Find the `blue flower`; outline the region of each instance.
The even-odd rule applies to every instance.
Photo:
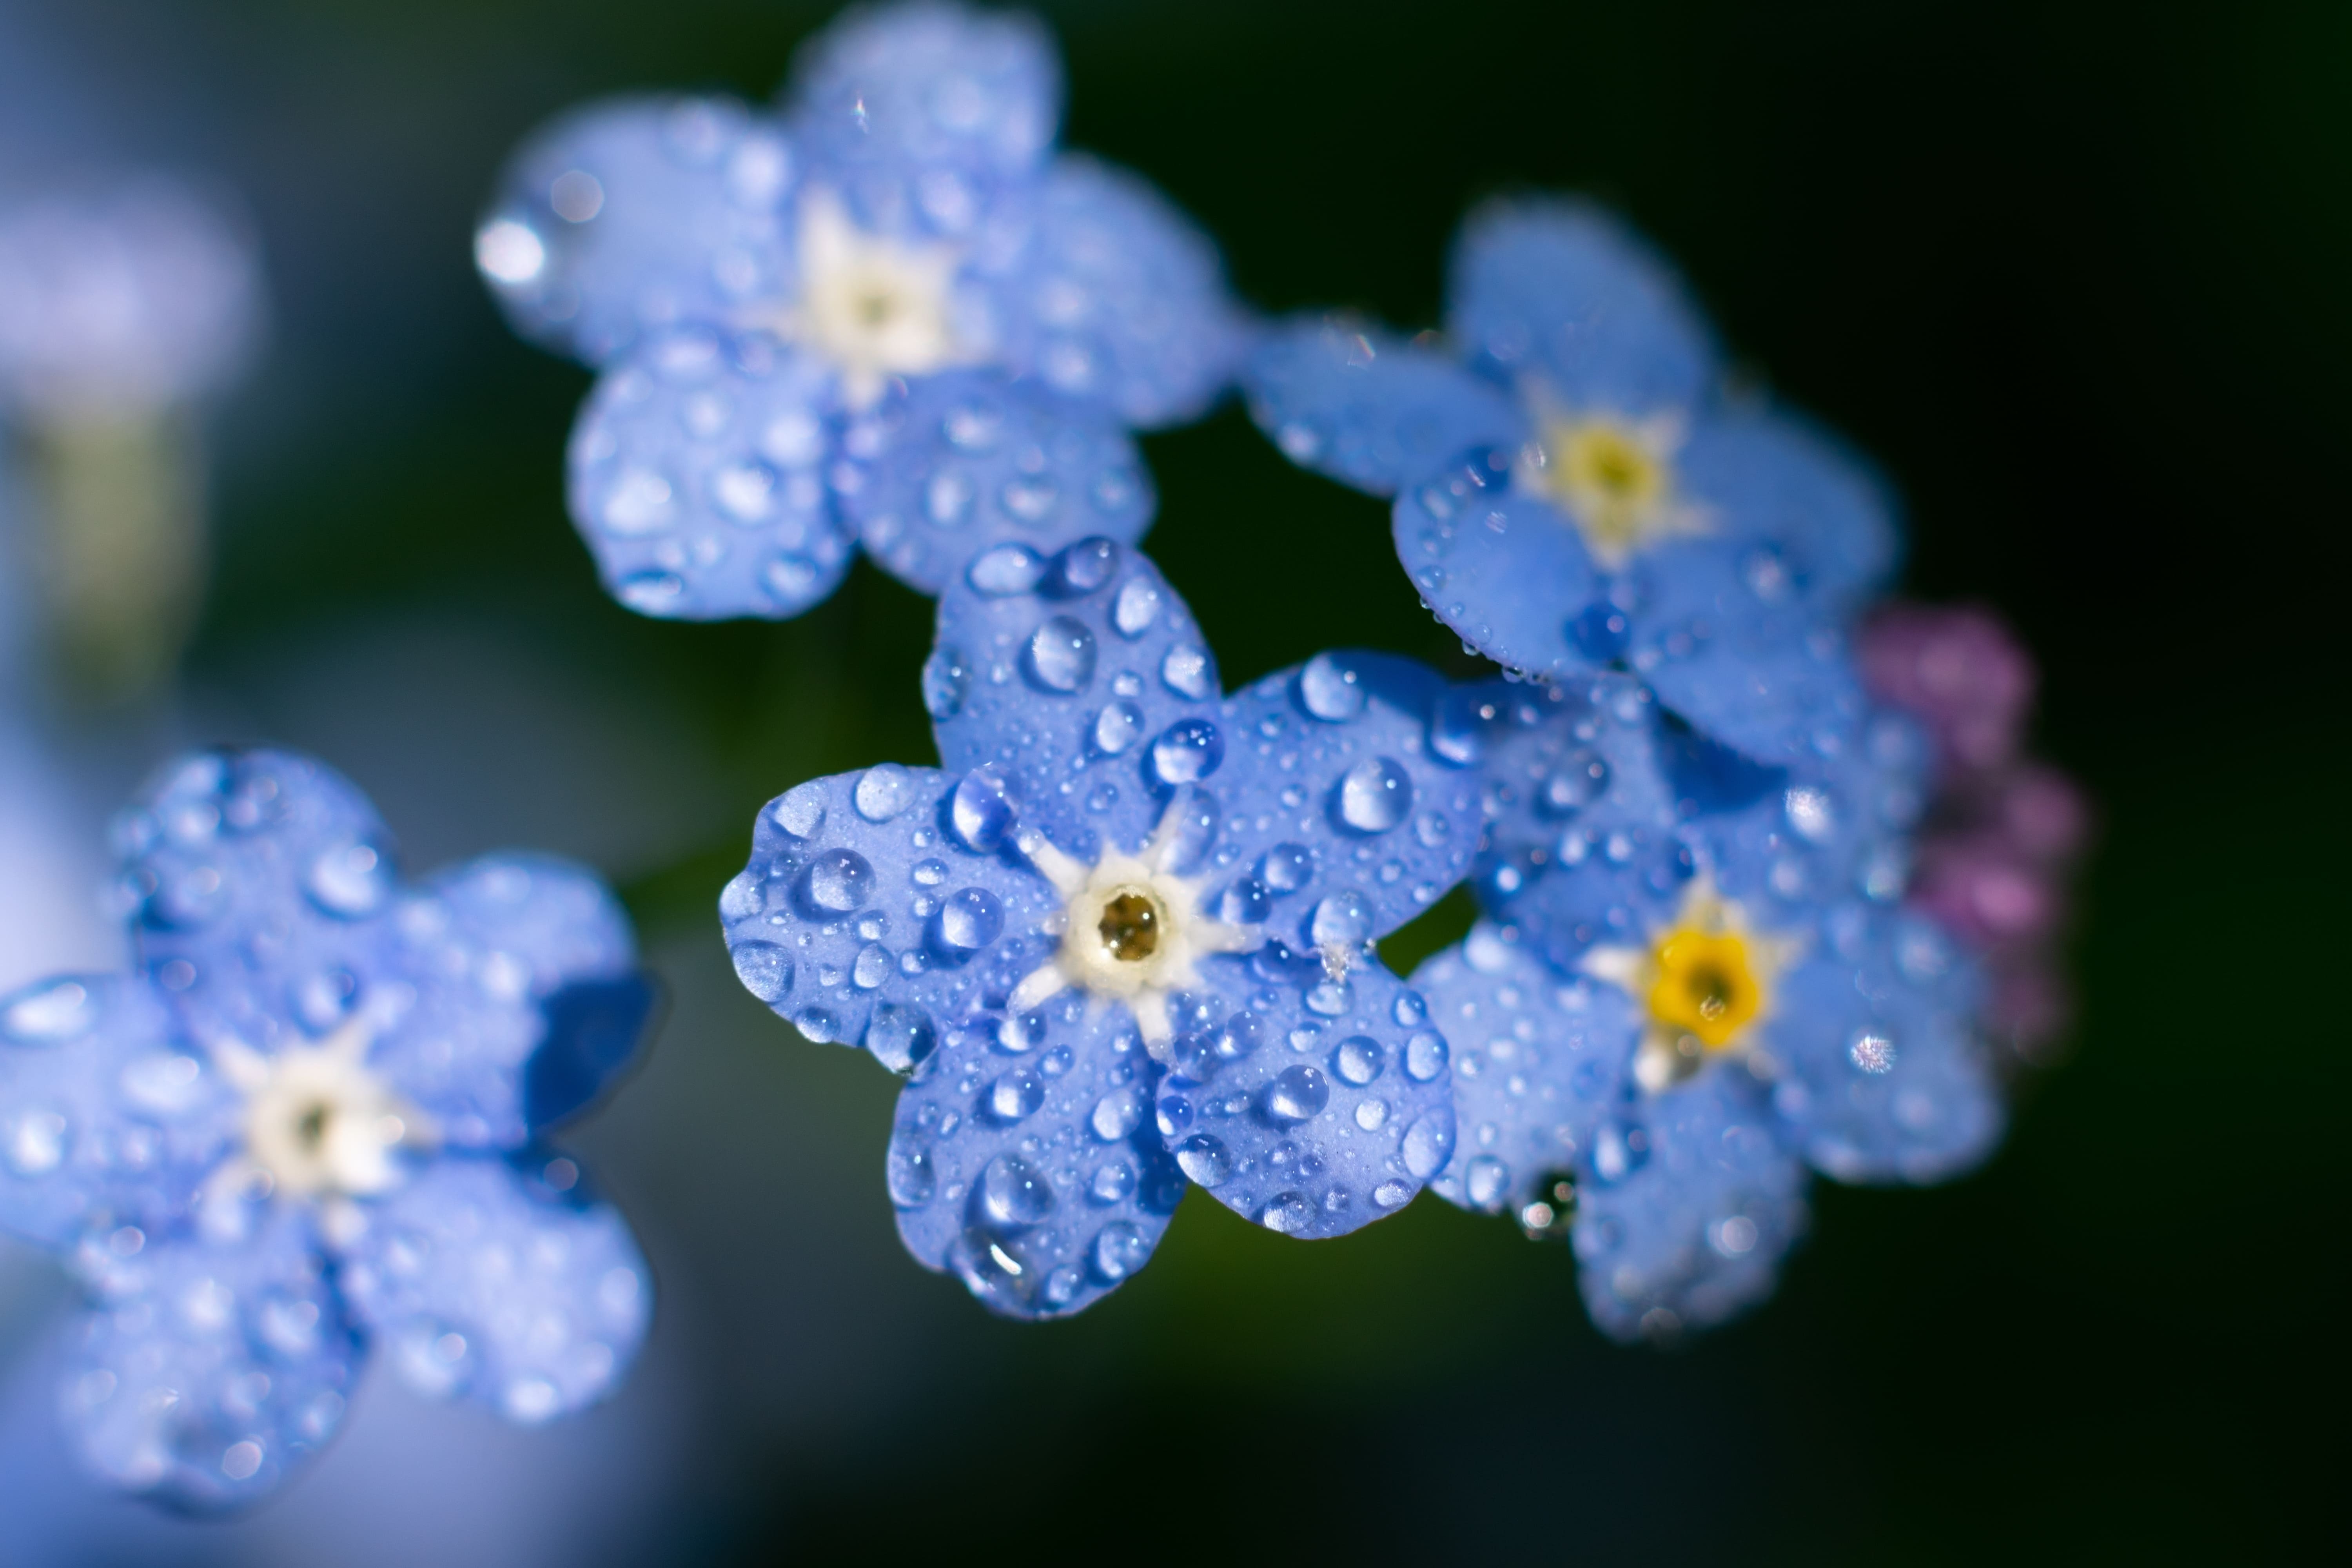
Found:
[[[1977,1163],[1999,1137],[2002,1111],[1973,1028],[1974,971],[1935,926],[1893,909],[1927,756],[1919,732],[1892,715],[1875,715],[1852,751],[1791,770],[1765,770],[1675,730],[1636,680],[1609,676],[1536,691],[1495,686],[1480,745],[1489,820],[1476,883],[1489,918],[1414,976],[1454,1044],[1460,1152],[1434,1187],[1466,1208],[1515,1214],[1532,1236],[1571,1236],[1588,1307],[1602,1330],[1621,1339],[1716,1323],[1769,1292],[1780,1258],[1804,1228],[1806,1167],[1847,1182],[1934,1182]]]
[[[585,1193],[577,1166],[535,1142],[544,1128],[590,1100],[633,1054],[654,1001],[624,914],[596,877],[543,856],[495,854],[402,887],[384,826],[352,786],[317,763],[283,752],[203,752],[178,763],[114,830],[138,962],[130,975],[56,977],[0,1001],[0,1226],[66,1252],[91,1296],[64,1404],[87,1460],[117,1484],[189,1510],[230,1507],[262,1497],[334,1434],[362,1352],[381,1339],[406,1382],[432,1396],[467,1396],[527,1424],[578,1409],[615,1387],[646,1330],[651,1281],[622,1216]]]
[[[954,1271],[993,1310],[1023,1317],[1075,1312],[1142,1266],[1188,1183],[1277,1232],[1338,1235],[1402,1206],[1444,1163],[1454,1139],[1446,1045],[1416,994],[1376,961],[1372,943],[1438,899],[1471,866],[1480,823],[1476,775],[1439,744],[1444,681],[1414,662],[1374,653],[1328,653],[1227,697],[1188,609],[1142,554],[1097,538],[1045,557],[1016,544],[984,552],[944,592],[924,686],[943,767],[888,765],[799,784],[761,812],[750,863],[719,906],[739,974],[752,992],[814,1039],[855,1042],[908,1077],[887,1160],[902,1238],[924,1265]]]
[[[1193,418],[1224,387],[1245,339],[1213,246],[1155,191],[1129,174],[1054,148],[1061,86],[1051,41],[1033,19],[920,2],[849,13],[804,48],[779,114],[718,99],[626,99],[595,104],[558,120],[520,150],[477,237],[477,260],[520,332],[604,371],[570,443],[570,507],[614,594],[642,613],[697,618],[794,616],[831,594],[861,542],[885,568],[932,594],[980,547],[1013,537],[1048,551],[1079,537],[1139,538],[1154,503],[1127,429]]]
[[[1353,321],[1301,321],[1267,338],[1245,375],[1254,416],[1294,460],[1375,494],[1395,494],[1394,544],[1423,601],[1475,647],[1516,671],[1568,677],[1618,664],[1640,673],[1673,710],[1716,738],[1770,762],[1798,757],[1857,718],[1862,703],[1838,631],[1848,611],[1891,570],[1896,540],[1880,489],[1852,456],[1818,430],[1753,398],[1723,395],[1717,347],[1667,266],[1612,218],[1581,203],[1528,200],[1493,205],[1471,216],[1454,249],[1446,335],[1403,340]]]

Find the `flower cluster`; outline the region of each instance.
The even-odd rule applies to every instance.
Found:
[[[1223,388],[1245,342],[1213,248],[1165,199],[1127,172],[1055,149],[1061,82],[1051,42],[1032,19],[919,2],[847,15],[803,48],[778,112],[718,98],[633,98],[594,104],[557,120],[518,152],[476,237],[476,261],[520,331],[601,372],[569,446],[570,507],[612,593],[642,614],[698,618],[796,616],[832,593],[858,546],[917,589],[935,594],[971,553],[1003,538],[1049,551],[1081,537],[1139,538],[1155,505],[1128,430],[1194,417]]]
[[[362,1355],[380,1341],[406,1383],[431,1396],[471,1398],[515,1421],[535,1423],[584,1406],[614,1387],[646,1331],[652,1283],[625,1224],[541,1134],[593,1100],[633,1055],[654,1001],[625,918],[600,881],[579,867],[537,855],[495,854],[404,887],[384,826],[352,786],[316,763],[283,752],[205,752],[177,762],[113,832],[137,963],[130,974],[58,976],[0,1001],[0,1226],[63,1252],[89,1295],[63,1405],[88,1462],[116,1483],[186,1510],[228,1508],[262,1496],[335,1433]]]

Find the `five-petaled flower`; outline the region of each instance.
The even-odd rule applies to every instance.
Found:
[[[542,1130],[592,1100],[634,1052],[653,1003],[624,912],[593,873],[543,856],[493,854],[404,888],[383,823],[353,787],[319,763],[283,752],[203,752],[175,763],[115,828],[138,963],[129,975],[56,977],[0,1002],[0,1226],[65,1251],[91,1295],[64,1403],[87,1460],[116,1483],[184,1510],[227,1508],[264,1496],[336,1431],[361,1355],[380,1340],[407,1383],[431,1395],[470,1397],[520,1422],[536,1422],[584,1406],[617,1385],[646,1328],[651,1280],[622,1216],[587,1195],[576,1165],[536,1142]]]
[[[1638,681],[1612,674],[1565,686],[1494,689],[1482,766],[1490,816],[1476,882],[1488,919],[1414,975],[1455,1052],[1458,1154],[1435,1188],[1465,1207],[1514,1214],[1531,1236],[1571,1237],[1592,1318],[1613,1337],[1656,1336],[1718,1321],[1769,1293],[1781,1256],[1803,1228],[1806,1166],[1843,1181],[1935,1182],[1977,1163],[1998,1137],[2002,1113],[1972,1022],[1979,999],[1972,968],[1932,923],[1899,910],[1902,847],[1918,811],[1928,749],[1914,727],[1887,713],[1872,716],[1858,744],[1831,762],[1767,771],[1671,726]]]
[[[1394,494],[1393,542],[1423,600],[1477,649],[1515,670],[1566,679],[1617,664],[1639,673],[1671,710],[1720,741],[1772,763],[1801,757],[1852,727],[1863,704],[1843,649],[1843,623],[1891,568],[1896,540],[1877,486],[1848,453],[1789,415],[1720,392],[1716,347],[1668,267],[1604,213],[1576,203],[1523,199],[1475,213],[1455,247],[1446,334],[1406,341],[1349,319],[1303,321],[1267,338],[1245,375],[1254,416],[1292,459],[1376,494]]]
[[[719,906],[738,972],[750,990],[815,1039],[854,1042],[906,1073],[887,1170],[903,1239],[927,1267],[953,1269],[993,1310],[1028,1317],[1076,1311],[1141,1266],[1189,1182],[1274,1230],[1309,1237],[1339,1234],[1402,1206],[1445,1162],[1454,1136],[1446,1046],[1418,994],[1381,964],[1371,943],[1432,903],[1468,871],[1479,836],[1478,777],[1446,740],[1444,682],[1414,662],[1375,653],[1327,653],[1227,698],[1187,608],[1142,554],[1095,538],[1047,556],[1016,544],[983,552],[944,591],[924,686],[943,769],[880,766],[798,785],[761,813],[749,867],[726,888]]]
[[[1127,429],[1192,418],[1221,391],[1243,351],[1245,333],[1212,245],[1151,188],[1128,173],[1054,149],[1061,85],[1050,41],[1034,20],[919,1],[848,15],[805,47],[780,116],[720,99],[620,100],[563,117],[519,152],[476,238],[477,261],[519,330],[604,372],[570,443],[570,506],[612,592],[642,613],[696,618],[794,616],[832,593],[858,542],[896,575],[929,593],[994,539],[1019,538],[1048,551],[1081,536],[1139,537],[1154,500]]]

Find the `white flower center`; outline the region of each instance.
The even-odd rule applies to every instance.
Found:
[[[784,334],[831,362],[841,375],[845,397],[855,408],[872,405],[892,375],[927,374],[971,358],[950,321],[950,285],[961,258],[955,247],[906,243],[876,236],[857,227],[835,193],[820,187],[810,190],[801,203],[798,231],[799,298],[778,322]]]
[[[265,1056],[235,1042],[215,1046],[213,1054],[228,1080],[245,1093],[245,1165],[267,1175],[274,1192],[291,1197],[335,1198],[374,1194],[388,1190],[402,1178],[393,1152],[402,1145],[427,1142],[434,1134],[427,1120],[363,1064],[375,1033],[375,1022],[362,1013],[357,1014],[321,1042]]]
[[[1185,878],[1169,868],[1178,850],[1179,811],[1171,808],[1149,844],[1135,856],[1107,848],[1091,868],[1074,859],[1034,830],[1023,833],[1018,847],[1066,899],[1058,921],[1061,943],[1055,955],[1017,985],[1009,1003],[1013,1013],[1025,1012],[1065,989],[1081,989],[1096,998],[1122,1002],[1131,1010],[1148,1048],[1164,1062],[1173,1036],[1168,1000],[1171,992],[1199,984],[1195,958],[1216,953],[1252,951],[1265,942],[1263,930],[1222,921],[1201,912],[1200,904],[1207,878]]]
[[[1593,559],[1606,571],[1620,571],[1633,555],[1666,539],[1707,531],[1706,510],[1683,500],[1678,494],[1675,459],[1686,434],[1682,420],[1670,413],[1636,420],[1601,410],[1566,410],[1538,388],[1527,394],[1529,415],[1538,435],[1523,447],[1517,468],[1520,484],[1552,500],[1576,526]]]

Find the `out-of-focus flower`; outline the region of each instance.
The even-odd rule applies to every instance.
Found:
[[[887,570],[929,593],[993,540],[1016,537],[1047,551],[1083,536],[1139,537],[1154,503],[1126,429],[1195,417],[1226,384],[1245,340],[1212,244],[1135,175],[1054,148],[1061,89],[1051,41],[1033,18],[918,2],[850,13],[803,48],[780,113],[721,99],[625,99],[563,116],[520,150],[476,238],[476,261],[520,332],[604,373],[573,432],[568,459],[571,510],[614,595],[644,614],[700,618],[794,616],[830,595],[860,542]]]
[[[1882,489],[1853,454],[1792,415],[1720,392],[1717,347],[1667,265],[1606,213],[1579,203],[1530,198],[1496,204],[1471,216],[1454,250],[1446,335],[1402,340],[1370,324],[1339,318],[1295,322],[1259,348],[1244,377],[1254,416],[1293,460],[1375,494],[1394,494],[1393,542],[1422,598],[1473,647],[1515,670],[1567,678],[1621,662],[1647,679],[1668,707],[1714,737],[1769,762],[1804,756],[1860,715],[1859,689],[1843,656],[1843,622],[1892,567],[1898,542]]]
[[[1482,765],[1489,822],[1476,884],[1490,918],[1414,975],[1454,1047],[1458,1153],[1433,1186],[1465,1207],[1514,1214],[1532,1236],[1571,1236],[1593,1321],[1614,1337],[1656,1336],[1718,1321],[1769,1293],[1780,1258],[1805,1226],[1805,1168],[1853,1182],[1935,1182],[1970,1166],[1997,1141],[2003,1114],[1970,1026],[1976,994],[1972,968],[1937,928],[1895,908],[1904,835],[1916,816],[1927,746],[1901,720],[1874,720],[1852,752],[1783,773],[1690,743],[1633,679],[1612,675],[1580,686],[1493,693]]]
[[[625,916],[593,873],[541,856],[492,855],[403,888],[384,826],[353,787],[316,763],[286,752],[205,752],[177,763],[115,829],[138,960],[131,974],[53,978],[0,1002],[0,1225],[64,1251],[92,1298],[63,1403],[87,1462],[119,1485],[184,1510],[227,1508],[265,1495],[336,1430],[359,1356],[380,1337],[407,1383],[433,1395],[472,1398],[522,1423],[576,1410],[615,1386],[646,1329],[651,1281],[620,1215],[586,1195],[576,1165],[536,1142],[542,1130],[589,1102],[634,1051],[653,1001]]]
[[[1985,609],[1894,603],[1878,609],[1863,624],[1856,644],[1864,675],[1876,699],[1917,717],[1937,742],[1933,792],[1916,850],[1910,900],[1978,952],[1988,973],[1984,1021],[1990,1036],[2029,1061],[2047,1055],[2071,1022],[2072,1001],[2060,951],[2071,911],[2073,881],[2089,837],[2089,808],[2079,789],[2062,773],[2022,757],[2022,735],[2036,680],[2032,658],[1999,617]]]
[[[1270,1229],[1309,1237],[1339,1234],[1402,1207],[1444,1163],[1454,1137],[1446,1045],[1417,994],[1376,961],[1371,943],[1434,901],[1468,869],[1478,837],[1477,780],[1433,740],[1444,683],[1414,662],[1378,654],[1325,654],[1227,699],[1188,609],[1140,553],[1091,539],[1047,558],[1016,544],[984,552],[944,592],[924,686],[944,770],[882,766],[798,785],[762,811],[749,867],[725,889],[720,908],[738,973],[752,992],[814,1039],[856,1042],[908,1074],[887,1159],[904,1241],[927,1267],[953,1269],[994,1310],[1026,1317],[1076,1311],[1146,1261],[1188,1181]]]

